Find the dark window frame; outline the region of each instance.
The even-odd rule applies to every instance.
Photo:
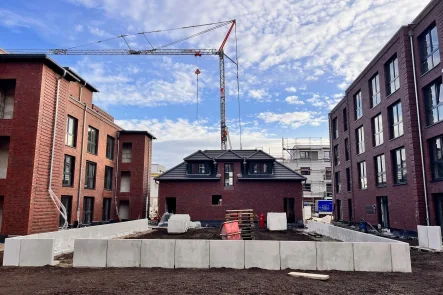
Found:
[[[212,206],[222,206],[222,199],[223,201],[222,195],[212,195],[212,197],[211,202]]]
[[[373,108],[378,105],[380,104],[381,100],[380,83],[379,80],[379,74],[377,73],[370,79],[369,84],[369,88],[371,100],[371,108]]]
[[[338,119],[336,116],[332,121],[333,134],[333,138],[334,140],[338,138],[339,134],[338,136]]]
[[[347,131],[348,129],[348,119],[347,110],[345,107],[343,110],[343,123],[344,131]]]
[[[354,110],[355,120],[356,120],[360,119],[363,115],[363,103],[361,90],[354,95]]]
[[[365,151],[365,143],[364,130],[364,126],[362,125],[355,130],[356,142],[356,147],[357,155],[363,154]]]
[[[340,157],[339,146],[338,144],[334,146],[333,150],[333,154],[334,160],[333,158],[334,164],[334,166],[336,166],[340,164]]]
[[[61,195],[61,201],[64,206],[65,206],[67,215],[67,221],[69,225],[70,223],[71,218],[72,202],[72,196],[70,195]],[[60,213],[59,223],[59,227],[63,227],[64,223],[64,220]],[[66,207],[66,202],[63,201],[67,199],[68,199],[67,205]]]
[[[311,168],[309,167],[300,167],[300,174],[303,175],[310,175],[311,173]]]
[[[83,202],[83,216],[82,223],[85,224],[90,224],[93,222],[94,214],[94,206],[95,198],[93,197],[85,196]],[[88,206],[89,203],[92,206]],[[91,208],[86,208],[89,207]]]
[[[389,117],[390,135],[390,139],[394,139],[404,135],[403,114],[402,104],[400,100],[389,106]]]
[[[133,158],[132,156],[133,154],[133,147],[132,142],[125,142],[123,143],[122,144],[122,163],[131,163]]]
[[[232,163],[224,163],[224,187],[233,187],[234,185],[234,164]],[[232,184],[230,184],[230,180],[232,179]],[[232,172],[232,176],[228,174]]]
[[[340,175],[340,171],[336,171],[334,174],[334,181],[335,191],[336,193],[340,193],[341,189],[341,182]]]
[[[103,198],[102,215],[102,221],[106,221],[105,222],[110,220],[111,210],[112,199],[110,198]]]
[[[351,177],[350,168],[348,168],[350,167],[346,168],[346,177],[347,187],[347,191],[350,192],[351,190]]]
[[[435,181],[439,181],[443,180],[443,135],[440,135],[440,136],[432,138],[429,140],[429,144],[431,168],[432,180]]]
[[[78,125],[78,119],[72,116],[68,115],[67,120],[67,124],[65,138],[65,145],[74,148],[76,148],[77,139]],[[73,145],[69,144],[69,142],[72,137],[72,144]],[[70,130],[71,128],[69,127],[72,127],[72,130]]]
[[[377,187],[383,187],[387,185],[387,174],[386,165],[385,154],[381,154],[374,157],[375,173],[376,183]]]
[[[330,167],[326,167],[325,169],[325,173],[324,180],[331,180],[332,178],[332,168]]]
[[[423,89],[423,93],[425,102],[426,110],[426,118],[427,126],[429,126],[437,123],[443,121],[443,90],[441,77],[428,85]]]
[[[85,177],[85,181],[84,188],[87,189],[95,189],[96,185],[97,165],[97,163],[89,161],[86,161]],[[91,172],[91,167],[95,167],[94,168]],[[90,186],[90,185],[92,181],[92,186]]]
[[[251,175],[267,175],[272,174],[272,163],[267,161],[259,161],[261,162],[256,161],[258,162],[250,162],[249,165],[248,173]],[[257,165],[257,169],[255,169],[255,165]]]
[[[359,183],[359,189],[361,190],[365,190],[368,188],[367,175],[367,170],[366,161],[362,161],[358,163],[358,167]]]
[[[104,185],[104,190],[106,190],[111,191],[113,188],[113,167],[107,166],[105,166],[105,170]]]
[[[88,135],[87,152],[94,155],[97,155],[98,151],[98,150],[99,130],[91,126],[88,126]]]
[[[396,54],[385,64],[386,81],[386,85],[387,95],[388,96],[400,89],[400,79],[398,62],[398,58]]]
[[[392,151],[393,175],[395,184],[406,184],[407,182],[407,169],[406,156],[406,152],[405,147],[401,147]],[[399,157],[400,159],[400,163],[398,163]]]
[[[211,173],[210,168],[210,164],[206,162],[191,162],[193,163],[188,163],[188,174],[193,175],[208,175]]]
[[[109,135],[107,135],[106,153],[106,158],[110,160],[114,160],[115,144],[115,138]]]
[[[311,192],[312,190],[312,184],[310,183],[306,183],[306,182],[302,184],[302,191],[307,192]]]
[[[74,183],[75,169],[75,157],[70,155],[66,155],[65,153],[64,160],[63,177],[62,182],[62,186],[65,187],[73,187]],[[66,182],[67,177],[69,178],[69,182]],[[69,169],[67,169],[67,165],[70,165]],[[67,162],[68,158],[70,160]]]
[[[372,128],[373,134],[373,146],[376,147],[383,144],[384,143],[383,132],[383,120],[381,112],[371,119]]]
[[[435,23],[434,23],[426,29],[418,38],[420,50],[421,72],[423,74],[427,73],[438,65],[441,61],[439,46],[438,31]]]
[[[350,147],[349,140],[347,137],[345,140],[345,160],[348,161],[350,160]]]

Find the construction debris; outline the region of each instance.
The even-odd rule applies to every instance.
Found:
[[[312,279],[317,280],[329,280],[329,275],[313,274],[309,273],[291,272],[287,274],[294,277],[300,277]]]

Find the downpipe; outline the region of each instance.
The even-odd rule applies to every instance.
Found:
[[[79,99],[80,103],[84,106],[83,125],[82,134],[82,139],[80,153],[80,173],[78,183],[77,209],[76,215],[77,227],[81,226],[80,225],[80,200],[82,189],[82,181],[84,169],[83,159],[84,155],[84,142],[86,131],[87,108],[87,104],[82,102],[81,103],[83,89],[86,85],[86,81],[81,87],[80,90]]]

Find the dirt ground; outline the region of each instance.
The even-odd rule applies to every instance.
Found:
[[[255,269],[245,270],[213,269],[203,270],[175,269],[171,270],[163,269],[122,268],[86,269],[78,269],[62,267],[44,267],[34,268],[0,267],[0,294],[167,294],[324,294],[443,294],[443,254],[412,251],[413,274],[391,273],[373,273],[351,272],[314,272],[330,274],[330,281],[318,281],[300,278],[294,278],[287,275],[288,271],[271,271]]]
[[[218,228],[209,228],[191,229],[187,232],[183,234],[176,234],[172,235],[168,234],[166,228],[159,229],[155,229],[150,232],[133,235],[127,238],[132,239],[196,239],[217,240],[221,240]],[[259,240],[274,240],[297,241],[317,241],[326,240],[333,241],[325,237],[316,237],[304,234],[302,231],[295,229],[291,229],[291,228],[286,231],[278,232],[270,232],[264,229],[254,228],[253,233],[254,239]]]

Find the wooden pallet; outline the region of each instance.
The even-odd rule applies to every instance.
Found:
[[[241,236],[243,240],[251,240],[253,239],[252,228],[254,224],[254,214],[253,209],[246,209],[242,210],[226,210],[226,213],[225,217],[226,221],[238,221],[239,227],[241,231]]]

